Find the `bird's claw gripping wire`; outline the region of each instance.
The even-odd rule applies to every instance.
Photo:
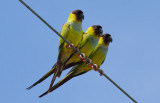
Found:
[[[66,48],[72,48],[73,49],[77,52],[79,52],[79,48],[78,47],[74,47],[74,44],[66,44]]]
[[[100,76],[103,76],[104,75],[104,71],[102,70],[100,70]]]
[[[91,67],[92,67],[92,63],[91,65],[92,61],[93,60],[89,59],[87,61],[88,66]]]
[[[73,44],[69,45],[70,44],[66,44],[66,47],[69,48],[73,48],[75,46]]]
[[[104,71],[100,69],[100,70],[97,69],[99,68],[97,64],[93,64],[95,65],[92,65],[92,68],[94,71],[100,71],[100,76],[104,75]]]
[[[98,66],[99,65],[95,64],[93,66],[92,64],[92,68],[94,71],[98,71]]]
[[[80,54],[77,55],[82,59],[83,62],[86,61],[85,58],[86,57],[84,53]]]

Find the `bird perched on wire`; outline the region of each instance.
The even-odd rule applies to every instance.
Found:
[[[99,39],[103,32],[102,27],[99,25],[93,25],[92,27],[91,25],[83,35],[83,39],[80,46],[79,51],[85,54],[86,57],[88,57],[95,48],[98,43]],[[81,62],[81,58],[76,56],[79,54],[77,53],[73,53],[67,61],[65,67],[64,66],[63,70],[67,69],[72,66],[79,64]],[[48,77],[55,72],[56,64],[55,64],[51,70],[47,73],[40,79],[32,85],[32,87],[38,84],[44,80]]]
[[[80,62],[85,61],[84,57],[86,56],[87,57],[91,54],[97,45],[100,37],[102,35],[103,31],[101,26],[99,25],[92,25],[94,26],[90,26],[84,34],[83,37],[83,39],[80,46],[79,50],[83,55],[83,57],[77,53],[74,53],[66,63],[64,70],[75,65],[79,64]],[[77,56],[78,54],[81,58],[77,58]],[[82,58],[82,61],[81,60]]]
[[[98,69],[103,63],[106,57],[106,55],[108,51],[109,43],[112,42],[112,38],[110,34],[104,34],[104,36],[103,34],[101,38],[100,36],[100,39],[96,48],[89,57],[95,65],[95,67],[91,65],[89,64],[91,63],[88,63],[84,62],[78,65],[74,66],[71,70],[66,76],[67,77],[65,77],[51,88],[50,91],[50,92],[53,91],[62,85],[66,82],[74,77],[78,76],[87,72],[93,69],[96,71],[98,70]],[[46,90],[46,92],[39,96],[40,97],[41,97],[47,94],[48,93]],[[102,70],[101,75],[105,74],[104,73]]]
[[[82,11],[80,10],[75,10],[71,12],[67,21],[62,27],[61,32],[61,34],[68,42],[73,43],[71,44],[77,48],[79,48],[80,44],[82,40],[83,35],[82,24],[82,20],[84,19],[84,15]],[[62,38],[60,38],[59,43],[59,51],[57,60],[56,65],[55,71],[50,87],[51,87],[53,83],[56,78],[56,77],[60,77],[62,70],[63,66],[64,68],[65,61],[67,61],[67,60],[71,55],[72,54],[74,53],[74,50],[71,48],[70,47]],[[34,86],[31,86],[26,89],[30,89]]]

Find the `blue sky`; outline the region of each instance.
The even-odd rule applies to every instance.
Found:
[[[83,10],[86,19],[83,22],[83,30],[85,31],[89,26],[97,24],[102,25],[104,33],[109,33],[113,36],[113,41],[110,45],[106,60],[101,67],[107,75],[111,78],[129,94],[140,103],[156,103],[160,102],[159,96],[160,84],[159,80],[160,76],[160,40],[159,42],[160,34],[160,5],[160,0],[133,0],[135,1],[127,0],[99,0],[95,1],[89,0],[88,1],[84,0],[77,1],[71,0],[63,1],[65,0],[34,0],[30,1],[24,0],[29,5],[51,25],[57,30],[60,31],[62,26],[67,20],[69,13],[77,8]],[[33,83],[48,71],[56,61],[57,58],[59,37],[17,0],[4,0],[0,2],[0,56],[0,77],[1,85],[0,92],[1,90],[0,103],[50,103],[57,102],[62,103],[66,102],[75,103],[99,103],[97,102],[106,103],[132,103],[132,101],[128,98],[106,79],[93,70],[81,76],[74,78],[53,92],[40,99],[38,96],[49,88],[51,77],[46,80],[29,91],[24,89]],[[57,79],[56,82],[63,78],[69,70],[63,72],[61,78]]]

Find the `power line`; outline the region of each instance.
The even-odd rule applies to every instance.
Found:
[[[34,14],[44,23],[52,30],[59,36],[68,44],[76,51],[82,56],[83,56],[83,54],[69,42],[61,35],[52,27],[41,17],[32,9],[24,2],[22,0],[18,0],[25,6]],[[121,91],[129,98],[135,103],[139,103],[135,100],[126,92],[119,86],[109,77],[104,73],[103,75],[112,83]],[[91,60],[89,58],[85,57],[84,59],[89,62]],[[96,64],[95,66],[91,61],[91,65],[95,68],[96,68]],[[98,72],[101,73],[102,73],[102,70],[98,68]]]

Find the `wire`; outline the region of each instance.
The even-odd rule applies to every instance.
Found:
[[[51,29],[59,36],[67,43],[76,51],[82,56],[84,55],[79,51],[78,50],[77,48],[76,48],[69,42],[61,35],[52,27],[41,17],[32,9],[24,2],[22,0],[18,0],[25,6],[34,14],[43,22]],[[129,98],[135,103],[139,103],[135,100],[127,93],[119,86],[110,78],[104,73],[103,75],[112,83],[121,91]],[[84,59],[89,62],[90,59],[85,57]],[[95,66],[91,61],[91,65],[95,68],[96,68],[96,64]],[[98,72],[101,73],[102,73],[102,70],[98,68]]]

